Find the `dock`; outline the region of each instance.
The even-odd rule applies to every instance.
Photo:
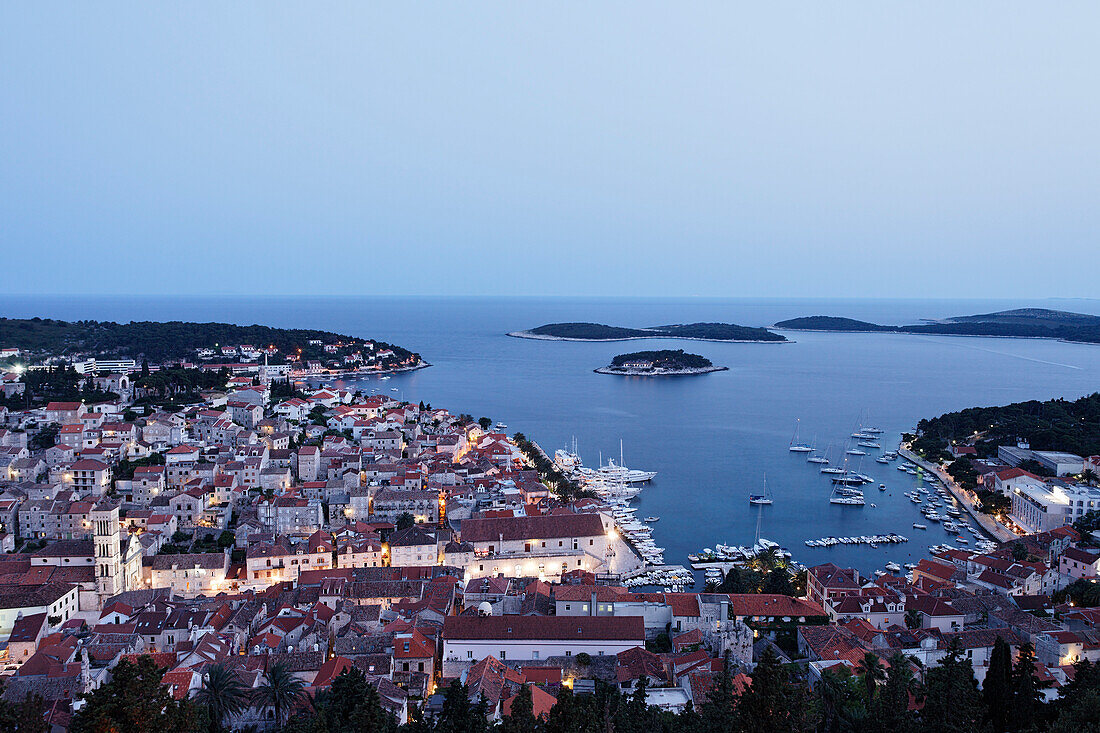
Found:
[[[682,573],[686,573],[690,572],[687,568],[681,565],[647,565],[642,568],[636,569],[622,574],[622,580],[628,580],[650,574],[655,572]]]

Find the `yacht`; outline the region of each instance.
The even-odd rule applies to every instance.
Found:
[[[852,506],[863,506],[865,502],[863,494],[861,490],[839,486],[835,486],[830,497],[830,503],[834,504]]]
[[[875,461],[881,464],[888,464],[889,460],[884,456],[879,456]]]
[[[902,567],[895,562],[888,562],[883,566],[888,570],[895,572],[899,572]]]
[[[863,440],[858,442],[858,445],[864,447],[876,449],[881,449],[881,444],[878,443],[872,440]]]
[[[845,451],[848,455],[861,456],[866,456],[867,454],[866,452],[861,450],[857,448],[852,448]]]
[[[796,428],[788,449],[792,452],[809,453],[813,453],[813,448],[805,443],[799,442],[799,434],[800,420],[796,420]]]
[[[919,523],[915,523],[911,526],[916,529],[926,530],[927,529],[927,525]]]
[[[771,505],[773,501],[767,489],[766,474],[765,473],[763,494],[750,494],[749,499],[749,503],[755,505]]]
[[[507,429],[508,425],[502,422],[498,422],[495,424],[495,428],[499,430]]]
[[[840,467],[826,467],[828,468],[823,468],[819,471],[824,474],[842,474],[846,471]]]

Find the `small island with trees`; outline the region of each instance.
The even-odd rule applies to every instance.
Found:
[[[1100,316],[1039,308],[1025,308],[998,312],[948,318],[911,325],[883,325],[849,318],[817,315],[784,320],[774,324],[773,328],[785,330],[847,332],[874,332],[1020,338],[1044,338],[1083,343],[1100,343]]]
[[[636,352],[614,356],[610,365],[593,370],[597,373],[602,374],[633,376],[675,376],[694,375],[727,370],[728,367],[716,366],[709,360],[697,354],[686,353],[682,350],[658,350]]]
[[[612,341],[654,338],[666,338],[734,342],[787,342],[786,337],[763,328],[724,323],[705,323],[675,324],[642,328],[632,328],[585,322],[550,323],[527,330],[511,332],[507,336],[541,340],[580,341]]]

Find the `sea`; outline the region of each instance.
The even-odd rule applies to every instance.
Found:
[[[1100,389],[1100,346],[1041,340],[912,335],[787,332],[790,343],[724,343],[670,339],[588,343],[540,341],[509,337],[505,333],[553,322],[586,321],[636,327],[705,321],[764,326],[795,316],[832,314],[892,325],[1021,307],[1047,307],[1100,315],[1098,300],[919,300],[332,297],[135,297],[0,296],[0,315],[107,320],[186,320],[317,328],[387,341],[417,351],[433,366],[387,379],[367,378],[346,385],[498,421],[538,442],[548,453],[575,444],[587,466],[621,456],[627,466],[659,473],[638,497],[638,516],[658,516],[653,535],[669,563],[687,563],[687,555],[717,544],[751,545],[762,536],[790,549],[797,560],[807,565],[830,561],[868,573],[892,560],[904,565],[927,556],[928,545],[956,542],[936,524],[926,522],[905,495],[920,479],[874,461],[875,449],[856,467],[873,477],[863,508],[831,505],[829,477],[789,448],[795,430],[838,464],[850,435],[863,425],[882,428],[881,442],[888,450],[921,419],[966,407],[1084,396]],[[600,375],[592,372],[621,352],[680,347],[730,369],[700,376],[655,378]],[[911,541],[896,545],[806,548],[807,538],[900,533]],[[761,491],[765,478],[775,504],[750,507],[747,495]],[[928,530],[913,529],[914,521],[928,524]]]

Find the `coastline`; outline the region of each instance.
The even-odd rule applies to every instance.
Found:
[[[593,373],[620,376],[652,376],[656,377],[669,376],[688,376],[705,374],[713,372],[728,371],[728,366],[713,366],[708,367],[671,370],[653,369],[649,370],[627,369],[616,369],[609,366],[595,369]]]
[[[390,375],[410,372],[426,368],[431,367],[431,363],[422,360],[418,365],[393,369],[379,370],[352,370],[337,372],[328,372],[316,374],[310,374],[290,375],[291,379],[299,380],[318,379],[341,379]]]
[[[562,337],[549,335],[535,334],[529,331],[515,331],[504,334],[510,337],[534,340],[576,342],[611,342],[659,339],[701,341],[719,343],[744,343],[775,344],[794,343],[794,341],[787,339],[780,341],[775,340],[739,339],[716,339],[693,337],[687,337],[663,334],[655,334],[651,336],[636,336],[613,338],[586,338]]]

